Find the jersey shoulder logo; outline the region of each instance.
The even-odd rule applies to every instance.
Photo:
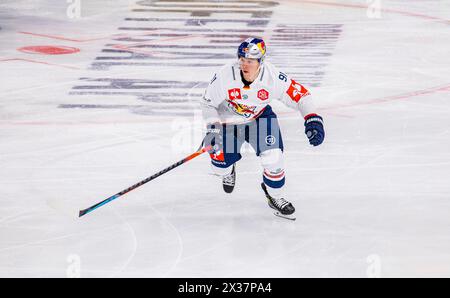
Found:
[[[295,81],[291,79],[291,84],[286,92],[290,97],[292,100],[298,103],[301,99],[303,97],[310,94],[308,90],[303,86]]]
[[[237,114],[246,118],[249,118],[255,115],[255,112],[257,107],[255,106],[250,106],[243,104],[239,104],[235,102],[231,101],[229,101],[228,104],[231,110]]]
[[[267,90],[263,89],[262,89],[257,92],[257,96],[260,100],[264,100],[263,101],[268,99],[269,97],[269,92]]]
[[[242,99],[241,93],[239,88],[232,88],[234,89],[229,89],[228,91],[228,95],[230,100]]]

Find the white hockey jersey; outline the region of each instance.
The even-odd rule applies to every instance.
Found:
[[[204,119],[208,123],[212,123],[217,122],[239,124],[248,122],[258,117],[273,100],[279,100],[289,107],[300,111],[302,117],[315,112],[310,93],[306,88],[289,77],[284,73],[278,70],[275,66],[268,62],[263,63],[257,77],[249,86],[245,86],[241,78],[239,63],[235,62],[225,65],[214,75],[205,92],[201,105]]]

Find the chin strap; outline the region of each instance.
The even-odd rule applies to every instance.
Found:
[[[255,76],[253,79],[253,81],[255,81],[257,77],[258,77],[261,70],[262,65],[262,61],[260,64],[259,62],[259,66]]]

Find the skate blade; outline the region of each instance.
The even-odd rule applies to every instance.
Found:
[[[274,212],[274,215],[282,218],[294,221],[296,220],[296,217],[292,215],[286,215],[282,214],[279,212]]]

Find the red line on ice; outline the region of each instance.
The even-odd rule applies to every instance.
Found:
[[[341,108],[360,106],[366,105],[377,104],[399,100],[406,99],[422,95],[429,94],[442,91],[450,91],[450,84],[446,84],[448,85],[434,87],[410,92],[402,94],[384,97],[379,98],[357,103],[342,104],[321,109],[324,110],[331,110]]]
[[[18,33],[29,35],[43,37],[59,40],[69,41],[76,42],[83,42],[94,41],[98,40],[107,39],[111,37],[112,36],[103,37],[99,38],[83,39],[76,39],[59,36],[43,34],[29,32],[25,32],[21,31]]]
[[[44,64],[45,65],[62,67],[72,69],[81,69],[81,68],[73,66],[64,65],[60,64],[55,64],[42,61],[33,60],[29,59],[19,58],[10,58],[8,59],[4,59],[0,60],[0,62],[15,61],[22,61],[32,63]]]
[[[432,16],[417,13],[404,11],[393,9],[387,9],[381,8],[380,11],[382,12],[391,13],[395,13],[405,15],[407,16],[420,18],[438,21],[446,24],[450,24],[450,20]],[[354,4],[332,3],[323,1],[305,0],[301,0],[301,3],[305,3],[323,5],[339,7],[355,8],[362,9],[368,9],[367,5]]]

